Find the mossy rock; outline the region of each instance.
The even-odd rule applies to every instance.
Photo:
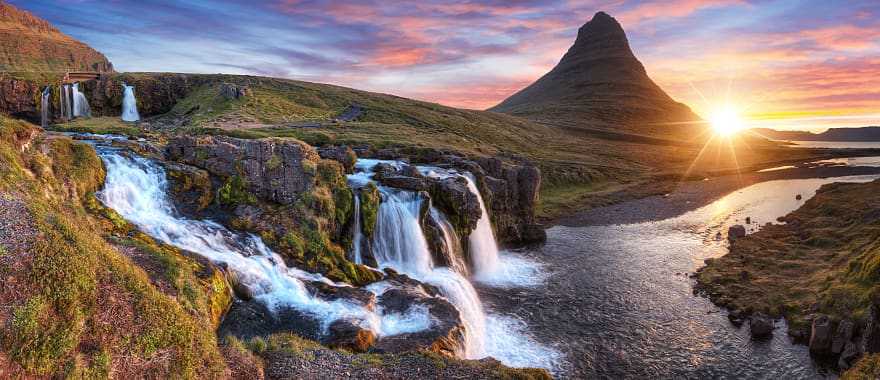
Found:
[[[371,239],[373,235],[378,217],[378,213],[381,197],[378,188],[373,184],[371,183],[360,189],[360,201],[362,224],[362,232],[366,238]]]

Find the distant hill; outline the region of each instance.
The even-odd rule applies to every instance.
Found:
[[[614,18],[603,12],[597,12],[593,18],[579,29],[576,41],[553,69],[531,85],[511,96],[490,110],[524,117],[537,121],[569,128],[594,129],[659,137],[691,138],[701,133],[705,127],[692,123],[679,123],[700,120],[686,105],[675,101],[650,79],[645,69],[632,52],[623,28]]]
[[[88,71],[113,72],[112,63],[101,53],[63,33],[43,19],[0,0],[0,72],[45,72]]]
[[[779,131],[767,128],[758,128],[751,130],[756,133],[768,138],[776,140],[801,141],[880,141],[880,126],[870,126],[866,127],[842,128],[831,128],[822,133],[815,133],[803,131]]]

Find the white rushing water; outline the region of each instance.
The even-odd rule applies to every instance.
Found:
[[[51,87],[47,85],[42,92],[41,97],[41,126],[44,128],[48,127],[49,117],[49,98],[51,94]]]
[[[60,108],[62,119],[66,120],[70,120],[72,118],[71,109],[71,105],[69,97],[69,85],[65,84],[60,87],[60,95],[59,99],[60,103]]]
[[[73,114],[72,112],[73,117],[91,117],[91,112],[90,107],[87,99],[85,95],[79,91],[79,83],[74,83],[72,86]]]
[[[540,367],[554,370],[560,357],[558,352],[537,342],[531,338],[524,323],[518,319],[506,316],[487,314],[476,290],[468,279],[452,268],[435,266],[419,219],[423,201],[418,193],[388,188],[379,186],[382,196],[373,238],[373,253],[380,268],[389,267],[416,279],[438,287],[443,295],[459,310],[465,327],[465,351],[462,356],[469,359],[477,359],[491,356],[510,366],[519,367]],[[359,171],[349,176],[349,181],[354,186],[362,185],[370,181],[373,166],[384,161],[374,160],[359,160],[356,166]],[[499,255],[489,223],[487,236],[493,244],[477,245],[480,249],[494,246],[494,256]],[[434,171],[447,173],[438,168],[419,167],[420,172],[427,173]],[[401,163],[387,162],[397,166]],[[453,238],[447,235],[444,240]]]
[[[443,234],[444,243],[449,253],[447,259],[450,263],[451,269],[464,276],[469,276],[469,269],[463,259],[463,253],[459,237],[454,228],[445,215],[432,205],[429,209],[429,215],[437,222],[441,229]]]
[[[363,264],[362,249],[363,233],[362,228],[360,204],[360,195],[355,192],[354,199],[354,211],[353,216],[354,220],[353,231],[352,251],[353,261],[357,264]]]
[[[132,122],[137,122],[140,118],[137,108],[136,100],[134,92],[134,87],[123,83],[122,85],[124,89],[124,95],[122,105],[122,113],[121,117],[123,121]]]
[[[382,337],[424,330],[432,325],[431,317],[424,308],[412,307],[404,314],[382,314],[380,310],[371,311],[362,305],[343,300],[327,301],[310,294],[303,281],[320,281],[337,286],[346,286],[341,284],[335,284],[322,276],[287,267],[280,256],[266,247],[258,237],[233,232],[216,223],[179,217],[166,194],[167,185],[163,169],[152,161],[139,157],[129,157],[111,152],[102,152],[107,172],[105,187],[98,196],[102,202],[136,225],[146,233],[161,241],[198,254],[218,264],[225,264],[237,282],[248,289],[255,299],[264,303],[272,310],[289,307],[316,318],[325,330],[334,321],[344,319],[353,321]]]

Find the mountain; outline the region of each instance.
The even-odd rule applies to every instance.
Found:
[[[108,72],[114,70],[111,62],[101,53],[61,32],[45,20],[0,0],[0,72],[45,72],[90,71]]]
[[[767,128],[758,128],[751,130],[756,133],[768,138],[776,140],[803,141],[880,141],[880,126],[869,126],[867,127],[843,128],[831,128],[824,132],[820,133],[815,133],[804,131],[780,131]]]
[[[537,121],[565,127],[581,128],[667,137],[684,137],[702,132],[693,124],[668,124],[672,122],[695,121],[700,119],[686,105],[676,102],[651,80],[646,71],[631,50],[624,30],[614,18],[603,12],[597,12],[593,18],[579,29],[576,41],[553,69],[531,85],[511,96],[490,110],[525,117]]]

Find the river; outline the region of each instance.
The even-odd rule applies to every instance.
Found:
[[[868,181],[878,176],[856,176],[840,178],[784,180],[765,182],[742,188],[707,205],[673,218],[636,224],[577,227],[556,226],[549,229],[547,244],[539,248],[519,250],[517,254],[544,263],[548,277],[542,286],[503,290],[482,287],[478,289],[484,302],[497,313],[519,316],[525,320],[536,339],[562,352],[565,358],[558,363],[557,374],[563,378],[821,378],[837,376],[811,361],[806,346],[791,344],[784,321],[778,321],[773,339],[765,341],[751,341],[747,325],[737,329],[728,321],[726,312],[703,297],[693,295],[694,281],[689,277],[707,259],[728,253],[726,239],[716,239],[719,231],[725,236],[729,225],[744,223],[746,216],[751,217],[750,234],[759,226],[795,210],[823,184],[838,181]],[[797,194],[803,194],[803,200],[796,200]]]

